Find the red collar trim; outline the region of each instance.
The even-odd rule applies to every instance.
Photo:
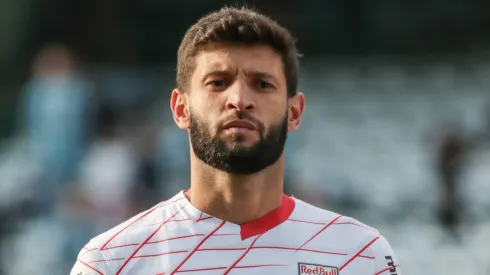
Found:
[[[295,203],[294,199],[284,194],[283,194],[282,198],[282,202],[280,206],[274,210],[265,215],[260,218],[247,223],[240,225],[241,231],[240,233],[242,241],[253,236],[265,233],[267,231],[279,225],[288,219],[292,213],[295,207]]]
[[[295,200],[291,197],[284,194],[282,196],[282,201],[280,206],[274,210],[259,218],[250,222],[240,225],[240,231],[241,239],[244,240],[251,237],[262,234],[271,229],[281,224],[288,219],[294,210],[295,206]],[[203,219],[203,212],[193,207],[186,198],[186,200],[192,207],[196,211],[195,218],[197,220]],[[184,198],[188,190],[183,190],[182,194]]]

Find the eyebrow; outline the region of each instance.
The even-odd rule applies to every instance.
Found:
[[[227,67],[229,68],[215,68],[213,69],[209,72],[204,74],[204,75],[202,78],[203,81],[210,77],[217,76],[226,76],[232,74],[236,75],[238,72],[238,70],[232,70],[234,69]]]
[[[220,77],[232,75],[236,75],[238,74],[238,70],[236,69],[234,70],[230,68],[219,68],[211,71],[207,73],[202,77],[202,81],[204,81],[210,77]],[[269,73],[257,70],[250,70],[252,71],[247,71],[243,72],[248,76],[251,77],[267,79],[272,81],[276,83],[278,83],[278,81],[274,75]]]
[[[269,73],[260,71],[249,71],[244,73],[248,76],[252,76],[258,78],[263,78],[272,80],[276,82],[277,82],[277,80],[275,76]]]
[[[223,76],[228,75],[230,74],[230,70],[214,70],[212,71],[207,73],[201,78],[204,80],[205,80],[210,77],[217,76]]]

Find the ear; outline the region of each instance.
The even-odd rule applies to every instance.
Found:
[[[297,93],[297,94],[292,97],[291,96],[288,100],[288,132],[292,132],[298,129],[300,124],[304,109],[305,101],[304,94],[300,92]]]
[[[171,108],[173,115],[174,120],[179,128],[186,130],[190,128],[190,115],[187,95],[183,92],[177,89],[173,89],[171,96]]]

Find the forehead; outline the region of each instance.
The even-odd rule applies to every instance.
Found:
[[[211,71],[224,71],[229,70],[251,72],[263,72],[271,75],[279,81],[285,81],[285,77],[283,67],[283,63],[280,55],[269,46],[265,45],[245,45],[223,44],[214,44],[200,51],[196,57],[195,75],[198,77],[204,76]]]

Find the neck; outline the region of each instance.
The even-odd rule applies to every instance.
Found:
[[[262,171],[251,175],[233,175],[215,169],[205,164],[193,156],[191,157],[191,187],[188,191],[187,196],[190,201],[195,207],[204,212],[217,218],[236,224],[243,224],[261,217],[279,207],[282,202],[283,186],[284,164],[283,156],[274,164],[268,167]]]

